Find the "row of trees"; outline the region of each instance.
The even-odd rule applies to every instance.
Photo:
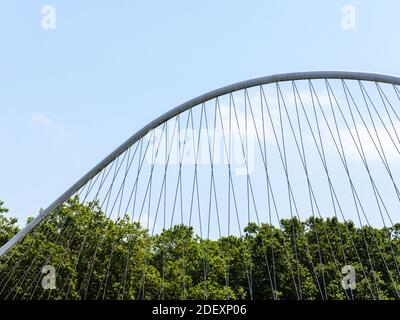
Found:
[[[96,203],[81,204],[78,198],[72,198],[49,217],[32,233],[0,260],[0,298],[5,299],[220,299],[393,299],[399,298],[400,286],[399,268],[400,260],[400,225],[380,229],[369,227],[358,228],[351,222],[340,222],[335,218],[327,219],[311,218],[302,222],[294,218],[282,220],[280,228],[267,224],[258,225],[251,223],[245,228],[242,237],[236,236],[223,237],[215,240],[201,238],[195,234],[192,227],[177,225],[153,236],[137,222],[131,222],[128,216],[117,221],[107,218]],[[0,201],[0,245],[4,244],[19,231],[16,219],[7,217],[7,211]],[[356,272],[356,290],[344,290],[342,286],[342,268],[345,264],[353,266]],[[54,267],[56,289],[43,289],[42,283],[47,281],[49,275],[43,274],[42,269],[46,264]]]

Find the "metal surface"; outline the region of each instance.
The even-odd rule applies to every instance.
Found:
[[[186,111],[195,106],[217,97],[233,92],[256,86],[279,82],[301,80],[324,79],[340,79],[370,81],[384,83],[395,85],[400,85],[400,77],[370,73],[338,71],[312,71],[310,72],[299,72],[279,74],[257,78],[237,83],[220,88],[199,96],[186,102],[167,112],[154,120],[138,131],[106,157],[57,199],[9,241],[5,245],[0,248],[0,257],[9,251],[15,245],[24,238],[24,236],[28,233],[60,205],[66,201],[88,182],[91,179],[120,155],[143,137],[150,131],[165,122],[181,113]]]

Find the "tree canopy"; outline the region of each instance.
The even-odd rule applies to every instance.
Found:
[[[193,228],[185,225],[177,225],[153,235],[137,222],[132,222],[128,216],[115,220],[107,218],[96,202],[83,203],[76,197],[71,199],[47,218],[19,244],[0,259],[0,299],[237,299],[398,299],[400,288],[399,266],[400,224],[385,228],[357,227],[352,221],[341,222],[335,217],[326,219],[311,217],[302,222],[295,218],[282,220],[279,226],[251,223],[246,226],[241,236],[232,235],[218,239],[203,239],[196,234]],[[8,211],[0,201],[0,245],[4,244],[19,231],[17,219],[8,217]],[[344,265],[352,265],[356,271],[356,290],[344,290],[341,284],[344,274],[340,271]],[[44,290],[41,284],[44,275],[41,268],[46,265],[54,266],[56,273],[56,290]]]

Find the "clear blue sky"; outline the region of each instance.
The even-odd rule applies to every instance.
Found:
[[[289,1],[285,0],[267,1],[117,1],[42,1],[2,0],[0,6],[0,199],[4,200],[11,213],[24,219],[37,213],[38,209],[49,204],[109,152],[152,119],[186,100],[220,86],[251,78],[275,73],[312,70],[350,70],[400,74],[398,33],[400,29],[400,1]],[[56,30],[44,30],[41,25],[41,7],[47,3],[56,8]],[[356,30],[342,29],[343,5],[353,5],[356,10]]]

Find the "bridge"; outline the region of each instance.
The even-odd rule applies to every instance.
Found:
[[[400,299],[400,227],[398,218],[400,206],[399,180],[400,140],[400,77],[359,72],[319,71],[280,74],[244,81],[209,92],[186,102],[162,115],[138,131],[95,166],[0,248],[0,299],[334,299]]]

